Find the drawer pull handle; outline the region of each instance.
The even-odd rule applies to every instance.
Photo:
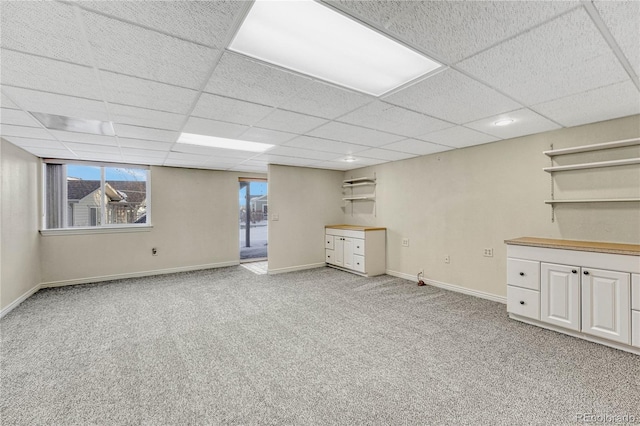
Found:
[[[576,274],[577,272],[578,271],[574,269],[573,268],[572,273]]]
[[[585,274],[583,275],[589,275],[589,272],[587,271],[582,272]]]
[[[520,272],[519,274],[520,276],[524,276],[525,275],[524,272]]]
[[[522,305],[523,305],[526,303],[523,301],[518,302]]]

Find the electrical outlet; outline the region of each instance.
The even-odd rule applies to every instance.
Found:
[[[408,247],[409,245],[409,239],[407,238],[403,238],[402,241],[402,246],[404,247]]]
[[[272,221],[279,221],[279,214],[272,214]]]
[[[153,256],[157,256],[158,255],[158,251],[157,248],[153,248],[151,249],[152,253]]]
[[[444,262],[447,264],[451,263],[450,262],[450,256],[448,255],[444,257]]]
[[[493,249],[491,248],[484,248],[484,251],[483,256],[486,257],[493,257]]]

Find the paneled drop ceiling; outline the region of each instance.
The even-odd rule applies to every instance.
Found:
[[[228,0],[151,2],[125,1],[21,1],[1,3],[1,137],[40,157],[256,172],[266,172],[269,163],[341,170],[403,159],[640,113],[640,1],[324,1],[329,6],[442,63],[443,69],[382,96],[373,97],[266,64],[229,51],[228,46],[252,3]],[[114,136],[45,129],[29,112],[113,122]],[[260,153],[175,144],[181,132],[274,144],[273,149]],[[499,128],[493,123],[506,117],[514,122]]]

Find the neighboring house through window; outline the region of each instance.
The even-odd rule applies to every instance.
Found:
[[[45,169],[45,221],[46,229],[74,228],[83,227],[120,226],[147,224],[150,216],[150,207],[147,202],[148,196],[149,170],[143,166],[111,166],[86,163],[58,162],[47,162]]]

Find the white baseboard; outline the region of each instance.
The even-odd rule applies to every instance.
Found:
[[[29,297],[35,293],[41,288],[41,284],[38,284],[23,294],[7,306],[0,310],[0,318],[2,318]]]
[[[150,276],[182,272],[194,271],[239,265],[239,261],[230,261],[226,262],[199,265],[171,268],[157,270],[128,273],[100,276],[81,278],[69,280],[45,282],[41,284],[41,288],[47,288],[98,282]]]
[[[428,279],[423,279],[426,284],[436,287],[473,296],[505,304],[506,304],[507,300],[505,296],[500,296],[456,285],[437,281]],[[417,283],[417,276],[400,272],[390,270],[386,270],[386,274],[397,277],[413,281]]]
[[[284,273],[304,270],[317,268],[326,266],[325,262],[320,262],[322,263],[317,263],[304,265],[300,265],[291,267],[280,268],[274,269],[268,269],[268,274],[272,275],[275,274],[279,274]]]
[[[509,313],[509,318],[519,321],[542,328],[557,332],[592,342],[604,345],[635,354],[636,355],[640,355],[640,349],[624,344],[593,336],[580,332],[563,328],[536,320],[524,317],[511,313]]]

